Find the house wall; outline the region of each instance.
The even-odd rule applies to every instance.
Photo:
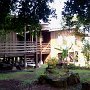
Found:
[[[51,57],[56,57],[58,60],[58,54],[63,52],[54,48],[61,48],[59,47],[63,48],[67,48],[66,47],[70,48],[72,45],[72,47],[69,51],[69,52],[73,52],[74,53],[73,62],[71,62],[78,66],[85,66],[85,60],[83,54],[82,52],[81,54],[82,50],[82,45],[83,47],[82,43],[81,39],[82,41],[82,36],[76,35],[75,36],[74,30],[69,30],[71,31],[67,30],[61,30],[63,31],[58,30],[60,31],[52,31],[51,34],[51,54],[50,52]],[[75,61],[75,55],[77,51],[78,53],[78,61]]]
[[[65,30],[65,31],[53,31],[53,32],[51,32],[51,57],[57,57],[58,56],[57,53],[60,53],[60,51],[54,48],[60,48],[60,47],[65,47],[63,46],[63,40],[67,39],[67,38],[70,38],[70,36],[73,36],[73,34],[70,32]],[[64,42],[65,44],[67,44],[69,47],[71,43],[70,42],[68,42],[69,40],[67,42]],[[68,43],[67,42],[68,42]]]
[[[75,36],[76,38],[76,45],[78,52],[78,62],[75,62],[75,63],[78,67],[80,65],[81,66],[85,66],[85,60],[84,56],[82,52],[83,45],[82,40],[82,36],[77,35]]]
[[[47,30],[45,31],[44,29],[41,33],[39,40],[40,38],[40,44],[42,48],[41,52],[42,54],[42,59],[44,63],[47,62],[48,59],[50,59],[50,43],[51,37],[49,36],[51,36],[49,31]],[[46,45],[45,46],[45,44],[46,44]]]

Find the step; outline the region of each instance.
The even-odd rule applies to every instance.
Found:
[[[34,62],[34,60],[27,60],[27,62]]]
[[[33,64],[28,64],[27,62],[27,66],[30,66],[35,67],[37,65]]]
[[[27,62],[28,67],[29,66],[33,66],[34,67],[35,66],[35,62]]]
[[[34,60],[34,58],[26,58],[26,60]]]
[[[26,56],[34,56],[34,54],[26,54]]]
[[[26,57],[26,59],[30,59],[34,60],[34,58],[30,57]]]
[[[27,65],[30,66],[35,67],[36,66],[35,63],[34,58],[26,58],[27,62]]]
[[[27,63],[36,63],[33,61],[27,61]]]

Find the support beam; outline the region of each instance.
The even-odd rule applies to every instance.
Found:
[[[25,55],[24,53],[25,64],[25,68],[27,68],[27,64],[26,55],[26,26],[25,24],[24,31],[24,47]]]
[[[37,32],[36,34],[36,69],[38,66],[38,59],[37,48]]]
[[[43,64],[42,57],[42,33],[40,33],[40,64]]]

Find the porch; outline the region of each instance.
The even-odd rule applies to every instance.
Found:
[[[6,42],[0,43],[0,57],[6,54],[7,55],[12,55],[21,54],[22,55],[28,53],[36,53],[34,52],[41,53],[39,52],[45,53],[49,53],[50,51],[50,43],[42,43],[42,44],[34,42],[26,41],[27,42],[22,41],[19,41],[15,42]]]
[[[32,65],[36,65],[36,61],[38,63],[40,60],[38,62],[38,55],[40,59],[42,59],[42,54],[49,54],[50,52],[50,43],[41,43],[26,41],[27,42],[22,41],[18,41],[16,42],[6,42],[0,43],[0,62],[4,62],[3,61],[5,62],[10,61],[7,63],[10,63],[16,65],[16,63],[21,64],[23,63],[24,65],[27,64],[27,66]],[[12,60],[14,62],[12,63]]]

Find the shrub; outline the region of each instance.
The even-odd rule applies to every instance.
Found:
[[[45,84],[46,82],[46,80],[47,76],[45,75],[41,75],[38,79],[38,83],[41,84]]]
[[[76,69],[76,66],[74,64],[70,64],[66,67],[69,69]]]
[[[52,67],[52,68],[56,67],[56,65],[58,62],[59,61],[55,58],[51,58],[47,60],[48,67]]]

